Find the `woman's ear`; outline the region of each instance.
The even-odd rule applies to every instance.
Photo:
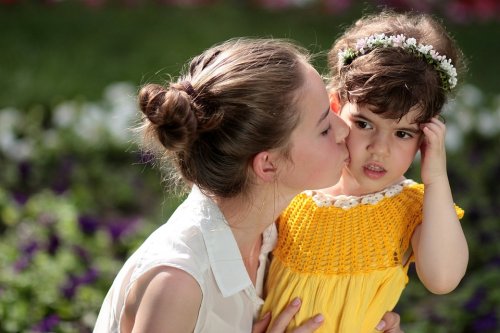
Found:
[[[253,159],[253,169],[258,178],[262,179],[265,182],[270,182],[276,180],[276,175],[277,169],[273,162],[274,158],[274,154],[272,154],[266,151],[264,151],[257,154]]]
[[[341,107],[340,98],[338,92],[332,90],[329,94],[330,103],[330,107],[332,111],[338,115],[340,114]]]

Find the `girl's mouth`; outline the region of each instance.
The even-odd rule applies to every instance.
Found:
[[[363,167],[363,170],[366,176],[372,179],[377,179],[383,177],[386,173],[387,172],[382,166],[375,164],[368,164]]]

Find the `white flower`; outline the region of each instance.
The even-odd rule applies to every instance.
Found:
[[[461,103],[473,109],[478,107],[482,105],[484,102],[484,96],[482,91],[475,86],[470,84],[467,84],[462,87],[458,93]]]
[[[65,128],[68,127],[73,126],[78,117],[78,113],[79,107],[76,102],[70,101],[72,102],[65,102],[55,107],[53,117],[53,121],[56,126]]]
[[[118,143],[126,143],[130,138],[130,132],[129,130],[132,126],[137,114],[137,109],[135,97],[135,90],[132,84],[124,83],[118,83],[110,86],[106,89],[105,94],[106,99],[111,106],[111,109],[109,113],[109,119],[107,122],[107,129],[113,139]]]
[[[0,111],[0,135],[5,133],[14,131],[16,127],[20,124],[21,115],[19,111],[17,109],[13,108],[6,108],[1,110]]]
[[[356,44],[356,49],[361,50],[365,48],[367,44],[366,43],[366,39],[359,39]]]
[[[459,150],[463,145],[464,139],[464,132],[456,125],[452,123],[448,123],[446,126],[446,132],[445,141],[446,149],[451,152],[455,152]]]
[[[74,128],[77,135],[87,143],[94,144],[98,143],[102,140],[105,129],[107,125],[106,110],[104,110],[98,105],[94,103],[86,103],[82,105],[81,110],[80,116],[76,123]]]
[[[419,44],[417,45],[415,38],[407,38],[403,34],[397,35],[385,36],[385,34],[375,34],[368,37],[358,39],[356,43],[355,50],[349,49],[339,51],[338,55],[342,65],[346,64],[346,60],[352,58],[365,54],[365,52],[378,47],[399,47],[408,50],[413,53],[417,52],[423,55],[423,59],[436,68],[439,72],[443,72],[447,77],[443,79],[443,87],[446,89],[451,89],[455,87],[457,83],[457,73],[455,68],[451,63],[451,59],[448,59],[434,50],[432,45]],[[432,61],[427,58],[429,54],[432,60]]]
[[[488,136],[492,136],[496,134],[499,130],[499,126],[497,122],[495,120],[494,114],[489,110],[482,109],[478,114],[477,120],[477,124],[478,130],[481,134],[481,135]]]

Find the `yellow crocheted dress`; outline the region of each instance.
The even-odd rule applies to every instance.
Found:
[[[289,329],[298,326],[305,320],[319,313],[325,315],[325,322],[317,332],[332,333],[356,333],[375,332],[375,328],[385,312],[393,309],[408,281],[408,266],[412,258],[407,258],[411,237],[416,226],[422,222],[423,186],[408,179],[381,192],[360,197],[339,196],[335,197],[312,191],[302,193],[295,197],[278,221],[278,242],[267,280],[267,296],[262,312],[279,313],[296,296],[302,299],[301,309],[290,324]],[[457,215],[462,219],[463,211],[456,206]]]

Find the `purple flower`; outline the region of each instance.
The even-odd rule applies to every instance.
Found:
[[[83,262],[87,264],[89,263],[91,259],[89,254],[87,250],[81,247],[82,246],[74,245],[73,248],[75,254],[78,255]]]
[[[60,318],[55,314],[51,314],[46,317],[37,324],[32,329],[33,332],[49,332],[54,331],[54,330],[59,322],[60,322]]]
[[[88,215],[83,215],[78,218],[78,220],[79,226],[83,233],[88,234],[86,235],[91,235],[95,233],[99,226],[99,222],[95,217]]]
[[[14,191],[12,194],[13,197],[15,201],[19,204],[23,205],[28,201],[29,197],[29,196],[27,193],[18,191]]]
[[[116,219],[111,221],[107,224],[107,228],[109,233],[114,241],[118,240],[121,237],[130,234],[135,228],[139,220],[138,218],[131,217],[133,218],[126,218]]]
[[[476,312],[486,296],[486,292],[485,289],[480,287],[475,292],[471,299],[470,299],[465,303],[464,307],[467,311],[468,312]]]
[[[26,255],[30,257],[34,255],[34,254],[39,248],[37,241],[33,240],[28,243],[22,246],[21,248],[21,252]]]
[[[74,162],[72,158],[67,157],[63,159],[58,168],[57,172],[56,177],[52,184],[52,188],[55,193],[61,194],[65,192],[70,186],[70,181],[71,177],[74,167]]]
[[[80,285],[86,285],[91,284],[96,281],[99,276],[99,271],[91,266],[84,274],[80,276],[75,276],[77,275],[70,274],[68,279],[66,283],[62,286],[61,291],[65,298],[69,299],[73,298],[77,290]]]
[[[139,159],[139,163],[144,164],[153,164],[155,160],[155,156],[152,152],[146,151],[141,151],[138,158]]]
[[[57,251],[60,245],[60,238],[55,234],[51,234],[49,238],[49,241],[47,245],[47,252],[52,255],[54,255]]]
[[[473,326],[474,332],[498,332],[498,318],[497,318],[495,313],[494,312],[490,312],[490,313],[480,317],[474,321]]]
[[[16,261],[13,266],[16,273],[19,273],[23,271],[29,266],[31,259],[31,257],[29,257],[23,256]]]
[[[29,265],[33,256],[39,249],[40,248],[38,242],[37,242],[33,240],[28,243],[21,246],[20,248],[21,256],[14,264],[14,271],[18,273],[21,272],[26,269]]]
[[[26,183],[28,182],[30,177],[32,173],[32,165],[27,161],[23,161],[18,164],[18,168],[20,179],[21,182],[25,184]]]
[[[78,277],[77,277],[72,274],[70,274],[68,279],[65,285],[61,287],[61,291],[65,298],[70,299],[72,299],[76,292],[76,290],[79,284],[79,280]]]
[[[85,285],[90,284],[96,281],[99,275],[99,272],[94,268],[92,267],[88,269],[84,275],[79,278],[79,284],[81,284]]]
[[[500,267],[500,256],[495,256],[497,257],[494,257],[488,261],[488,265],[494,267]]]

